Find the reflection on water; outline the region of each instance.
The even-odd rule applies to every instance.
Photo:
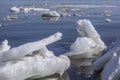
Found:
[[[30,78],[25,80],[70,80],[69,76],[67,72],[66,72],[61,76],[61,78],[59,74],[54,74],[50,76],[45,77],[37,79],[34,79]]]
[[[44,20],[56,21],[59,20],[59,17],[42,17],[43,21]]]
[[[71,64],[75,66],[76,73],[77,77],[77,80],[93,80],[93,77],[94,69],[92,65],[92,61],[94,60],[94,57],[89,57],[89,58],[77,56],[73,56],[75,57],[70,57],[71,63]]]

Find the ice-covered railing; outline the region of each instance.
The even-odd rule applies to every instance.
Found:
[[[28,78],[30,78],[34,79],[51,75],[57,73],[61,75],[63,74],[66,69],[70,66],[70,61],[68,57],[64,55],[60,55],[59,57],[55,56],[54,56],[53,52],[48,50],[46,47],[48,45],[61,39],[62,34],[58,32],[59,33],[54,34],[47,38],[43,39],[39,41],[27,43],[23,45],[16,47],[10,49],[2,53],[0,53],[0,80],[24,80]],[[23,76],[20,76],[21,75]]]

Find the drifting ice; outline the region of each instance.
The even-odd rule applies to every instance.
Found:
[[[37,55],[20,58],[22,59],[18,61],[10,61],[1,63],[0,65],[5,64],[4,67],[0,67],[0,80],[24,80],[31,77],[33,79],[34,79],[47,76],[57,73],[61,75],[63,74],[66,69],[70,66],[70,62],[68,57],[63,55],[62,55],[58,57],[54,56],[52,52],[49,53],[47,50],[45,54],[44,52],[44,56],[39,53],[38,51]],[[45,56],[46,55],[48,54],[51,54],[51,56],[47,57],[49,56]],[[23,76],[20,76],[21,75]]]
[[[105,22],[111,22],[112,20],[108,18],[104,19],[107,21]]]
[[[83,55],[81,56],[86,55],[84,56],[88,57],[93,54],[98,54],[104,50],[105,48],[106,50],[106,47],[104,43],[101,39],[99,34],[97,32],[92,24],[89,20],[81,20],[77,21],[77,26],[78,24],[77,29],[77,30],[80,36],[80,38],[76,38],[78,39],[72,44],[70,48],[72,48],[69,50],[72,50],[68,53],[65,53],[70,56],[75,55]]]
[[[77,38],[75,42],[71,45],[70,50],[72,52],[70,52],[66,54],[70,56],[74,55],[78,55],[87,56],[91,56],[94,51],[95,46],[96,48],[96,43],[90,38],[85,37],[83,38]],[[88,53],[89,53],[89,54],[88,55]]]
[[[9,11],[14,12],[20,12],[20,9],[16,7],[13,7],[9,9],[11,10]]]
[[[18,7],[13,7],[9,9],[11,10],[9,11],[14,12],[23,12],[27,13],[31,11],[36,12],[46,12],[51,11],[49,9],[39,8],[32,7],[28,8],[21,7],[17,8]]]
[[[68,57],[64,55],[60,55],[59,57],[54,56],[53,52],[48,50],[46,47],[46,45],[48,45],[52,43],[61,39],[62,34],[58,32],[59,33],[54,34],[51,36],[47,38],[43,39],[39,41],[29,43],[13,48],[6,51],[2,53],[0,53],[0,80],[24,80],[28,78],[30,78],[34,79],[51,75],[57,73],[61,75],[63,74],[66,69],[70,66],[70,61]],[[6,46],[8,42],[5,40],[2,45],[2,46],[4,45]],[[20,76],[21,75],[23,76]]]
[[[119,80],[120,70],[120,55],[116,55],[119,53],[116,54],[115,52],[112,57],[104,67],[103,71],[101,73],[101,80]]]
[[[111,49],[107,52],[101,57],[96,60],[93,64],[93,65],[95,69],[95,70],[99,70],[103,68],[107,62],[111,59],[114,53],[116,53],[117,54],[120,50],[120,40],[118,39],[115,43],[113,48]]]
[[[58,12],[54,11],[50,11],[48,12],[44,13],[43,12],[42,17],[60,17],[60,14]]]
[[[14,48],[12,48],[9,50],[0,54],[0,59],[1,61],[5,61],[13,59],[18,59],[25,56],[26,55],[30,54],[32,52],[40,49],[47,45],[51,44],[52,43],[61,39],[62,34],[58,32],[58,33],[55,34],[47,38],[43,39],[39,41],[28,43],[25,44]]]
[[[92,24],[89,20],[79,20],[78,22],[77,20],[78,27],[77,25],[77,30],[80,36],[83,37],[87,37],[93,39],[96,43],[98,46],[100,50],[101,48],[101,51],[105,49],[106,47],[104,43],[101,39],[99,34],[97,32]]]
[[[8,45],[8,41],[6,40],[5,40],[1,42],[0,49],[0,54],[4,52],[9,50],[9,49],[12,47]]]

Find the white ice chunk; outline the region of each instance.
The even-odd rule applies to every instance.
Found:
[[[69,53],[65,53],[70,56],[75,55],[82,55],[80,54],[85,55],[87,55],[84,57],[90,57],[90,55],[94,54],[98,54],[103,51],[106,47],[104,43],[101,39],[99,34],[97,32],[92,24],[89,20],[79,20],[78,22],[77,20],[78,27],[77,25],[77,30],[81,38],[78,38],[71,46],[71,51]]]
[[[28,78],[32,78],[30,77],[34,78],[34,79],[43,77],[48,76],[53,74],[58,73],[61,75],[63,74],[66,69],[68,69],[68,68],[70,65],[70,61],[68,57],[64,55],[62,55],[58,57],[54,56],[52,52],[49,53],[49,51],[44,51],[48,49],[46,48],[47,49],[42,48],[45,50],[40,49],[43,51],[41,51],[36,55],[32,56],[27,56],[21,59],[21,61],[16,61],[12,60],[14,61],[1,62],[0,65],[0,80],[24,80]],[[40,55],[44,53],[45,55],[44,56]],[[50,54],[53,56],[48,56],[48,54]],[[40,52],[44,52],[42,53]]]
[[[28,8],[24,8],[23,11],[25,13],[27,13],[31,10]]]
[[[14,16],[8,16],[4,18],[4,20],[8,20],[9,21],[18,19],[18,17]]]
[[[22,7],[16,8],[18,7],[14,7],[10,8],[10,11],[13,12],[22,12],[27,13],[31,11],[38,12],[46,12],[51,11],[49,9],[41,8],[29,7]]]
[[[8,40],[5,40],[1,42],[0,47],[0,54],[4,52],[9,50],[11,47],[12,46],[8,45]]]
[[[42,17],[60,17],[60,14],[58,12],[54,11],[50,11],[48,12],[44,13],[43,12]]]
[[[103,51],[106,47],[104,43],[101,39],[99,34],[97,32],[92,24],[89,20],[84,20],[86,19],[77,21],[78,27],[77,25],[77,30],[80,36],[82,37],[86,37],[90,38],[94,40],[98,46],[100,51]]]
[[[118,56],[115,52],[112,57],[104,67],[104,68],[101,74],[101,80],[118,80],[120,76],[120,56]]]
[[[84,37],[86,38],[77,38],[75,42],[71,45],[70,50],[76,52],[83,52],[81,53],[86,52],[86,50],[89,52],[91,52],[91,48],[95,47],[96,45],[96,43],[90,38]],[[84,44],[83,45],[83,43],[84,43]]]
[[[61,39],[62,33],[61,33],[57,32],[59,33],[54,34],[47,38],[34,42],[27,43],[23,45],[16,47],[13,48],[7,51],[0,54],[0,61],[5,61],[13,59],[18,59],[24,57],[26,55],[27,55],[32,52],[40,49],[47,45],[48,45]]]
[[[105,22],[111,22],[112,20],[108,18],[104,19],[107,21]]]
[[[20,12],[20,9],[16,7],[12,7],[11,9],[10,7],[10,11],[15,12]]]
[[[96,43],[90,38],[85,37],[83,38],[77,38],[75,42],[71,45],[70,50],[72,52],[66,53],[66,54],[70,56],[75,55],[93,55],[91,54],[95,51],[96,45]],[[73,55],[73,53],[74,53],[74,54]]]
[[[42,56],[45,57],[50,57],[54,56],[53,52],[48,50],[45,45],[44,47],[37,51],[34,52],[37,53]],[[34,54],[33,52],[32,54]]]
[[[2,24],[0,24],[0,27],[2,27]]]
[[[51,11],[49,9],[41,8],[30,8],[30,10],[37,12],[46,12]]]
[[[120,40],[117,40],[114,45],[115,45],[115,46],[102,56],[96,60],[93,64],[93,65],[95,69],[95,70],[99,70],[103,68],[107,62],[111,59],[112,56],[115,52],[117,54],[120,50],[120,41],[119,43]]]

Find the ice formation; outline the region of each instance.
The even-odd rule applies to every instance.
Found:
[[[9,9],[11,10],[9,11],[14,12],[22,12],[27,13],[31,11],[34,12],[46,12],[51,11],[49,9],[41,8],[29,7],[30,8],[25,7],[27,8],[21,7],[13,7]]]
[[[111,22],[112,20],[108,18],[104,19],[107,21],[105,22]]]
[[[77,25],[77,30],[80,36],[82,37],[86,37],[90,38],[94,40],[98,46],[98,47],[100,50],[101,51],[105,49],[106,47],[104,43],[101,39],[99,34],[98,33],[95,29],[91,22],[88,20],[79,20],[78,22],[77,20],[78,27]]]
[[[41,8],[31,8],[30,10],[34,11],[35,12],[46,12],[51,11],[49,9]]]
[[[118,80],[120,76],[119,77],[120,73],[120,53],[118,56],[115,52],[112,57],[104,67],[104,68],[101,73],[101,80]]]
[[[96,47],[96,45],[95,41],[94,41],[90,38],[85,37],[83,38],[78,37],[75,42],[71,45],[70,50],[72,52],[70,52],[66,54],[70,56],[75,55],[81,55],[84,56],[82,55],[87,56],[92,56],[92,54],[94,51]]]
[[[43,12],[42,17],[60,17],[60,14],[58,12],[54,11],[50,11],[48,12],[44,13]]]
[[[94,54],[98,54],[104,50],[105,48],[106,50],[106,47],[104,43],[101,39],[99,34],[97,32],[92,24],[89,20],[79,20],[78,22],[77,20],[78,27],[77,25],[77,30],[80,36],[81,37],[77,38],[75,42],[71,45],[70,50],[72,50],[68,53],[65,54],[70,56],[74,55],[83,55],[81,56],[85,55],[86,57],[91,55]]]
[[[14,16],[8,16],[4,18],[4,20],[8,20],[9,21],[18,19],[18,17]]]
[[[17,47],[12,48],[9,50],[0,54],[0,59],[1,61],[5,61],[13,59],[17,59],[22,57],[28,54],[31,54],[29,53],[40,49],[47,45],[48,45],[56,41],[61,39],[62,34],[58,32],[58,33],[55,34],[50,36],[50,37],[43,39],[39,41],[28,43],[25,44]]]
[[[9,9],[11,10],[9,11],[14,12],[20,12],[20,9],[16,7],[13,7]]]
[[[48,50],[46,47],[46,45],[48,45],[52,43],[61,39],[62,34],[58,32],[59,33],[54,34],[47,38],[43,39],[39,41],[27,43],[17,47],[12,48],[4,52],[0,53],[0,80],[24,80],[28,78],[30,78],[34,79],[51,75],[57,73],[61,75],[63,74],[66,69],[70,66],[70,61],[68,57],[64,55],[60,55],[59,57],[55,56],[54,56],[53,52]],[[5,40],[2,45],[7,45],[7,40]],[[21,75],[23,76],[20,76]]]
[[[75,8],[81,8],[79,9],[88,8],[114,8],[119,6],[113,5],[65,5],[61,4],[63,5],[58,5],[58,7],[68,8],[72,8],[70,9]]]
[[[42,53],[40,52],[39,54],[39,51],[36,55],[32,56],[27,56],[20,59],[22,60],[16,61],[13,60],[13,61],[4,62],[0,63],[0,65],[4,65],[5,66],[1,66],[0,69],[0,80],[24,80],[30,77],[34,78],[34,79],[47,76],[57,73],[61,75],[63,74],[66,69],[70,66],[70,62],[68,57],[64,55],[60,55],[59,57],[54,56],[52,52],[48,51],[45,52],[44,50],[47,50],[45,49],[43,50],[44,52],[44,56],[40,54]],[[46,55],[48,55],[49,53],[49,56],[45,56]],[[51,53],[51,57],[50,55]],[[23,76],[20,76],[21,75]]]
[[[1,42],[0,47],[0,54],[1,54],[6,51],[8,51],[11,47],[12,46],[8,45],[8,41],[6,40],[5,40]]]
[[[117,54],[120,50],[120,44],[119,40],[120,42],[119,38],[115,43],[113,48],[111,49],[102,56],[96,60],[93,64],[93,65],[95,69],[95,70],[99,70],[103,68],[107,62],[111,59],[113,54],[116,53]]]
[[[2,24],[0,24],[0,27],[2,27]]]

